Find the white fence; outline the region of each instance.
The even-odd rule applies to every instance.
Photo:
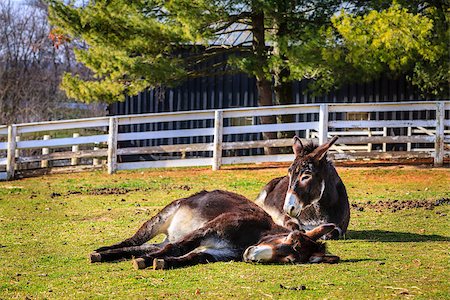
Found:
[[[223,164],[228,164],[293,161],[293,154],[240,156],[222,156],[224,150],[248,149],[267,147],[282,147],[291,145],[292,139],[282,139],[233,142],[223,142],[223,136],[248,133],[295,131],[305,138],[314,138],[321,144],[333,135],[341,136],[332,150],[333,159],[351,159],[433,157],[436,166],[442,166],[445,155],[449,155],[450,131],[450,121],[445,112],[450,110],[450,101],[428,102],[377,103],[369,104],[314,104],[181,112],[131,115],[11,125],[12,126],[0,126],[0,169],[0,179],[13,179],[17,171],[23,173],[25,164],[36,163],[43,169],[51,169],[51,161],[70,160],[70,167],[58,168],[63,170],[100,168],[106,164],[109,173],[128,169],[211,165],[215,171]],[[213,120],[213,126],[201,128],[120,133],[119,126],[167,122],[197,120],[209,120]],[[295,121],[290,123],[234,126],[232,121],[229,126],[224,126],[224,119],[229,119],[275,115],[299,115],[312,115],[311,121]],[[188,137],[194,136],[211,136],[211,143],[201,143],[122,148],[118,147],[119,142],[128,141]],[[182,153],[191,153],[196,151],[212,151],[212,157],[168,157],[154,161],[118,162],[117,157],[127,155]],[[409,112],[409,119],[405,120],[388,119],[384,120],[347,120],[345,116],[352,113],[363,113],[369,115],[375,112]],[[387,145],[400,144],[405,145],[403,151],[387,151]],[[418,119],[416,114],[426,110],[433,118]],[[341,120],[331,120],[329,115],[338,113],[342,114]],[[393,134],[399,127],[406,131],[406,135]],[[80,165],[80,161],[87,158],[92,159],[89,165]],[[87,131],[81,136],[73,130]],[[102,165],[101,158],[106,158]],[[379,145],[377,150],[373,145]],[[2,150],[6,155],[1,156]],[[48,133],[52,133],[52,139]]]

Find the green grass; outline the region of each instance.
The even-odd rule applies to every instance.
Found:
[[[67,299],[146,299],[183,299],[190,298],[213,299],[227,298],[246,299],[295,299],[299,298],[340,299],[395,298],[450,299],[449,253],[450,229],[449,222],[450,206],[446,205],[427,210],[423,208],[407,209],[395,212],[388,210],[378,211],[368,208],[361,211],[353,209],[347,240],[328,242],[329,251],[341,257],[340,264],[272,265],[249,264],[240,262],[218,263],[166,271],[134,270],[129,261],[114,263],[90,264],[86,256],[95,248],[117,242],[131,235],[146,220],[171,201],[205,189],[210,190],[218,188],[238,192],[254,200],[263,185],[272,178],[284,175],[287,168],[231,168],[216,172],[201,168],[186,169],[154,170],[122,172],[112,176],[100,172],[47,176],[0,183],[0,299]],[[403,200],[436,200],[450,197],[450,169],[404,168],[385,168],[338,168],[339,172],[347,187],[351,203],[362,205],[367,202]],[[120,188],[129,192],[120,195],[102,194],[97,191],[105,188]],[[299,291],[280,288],[280,284],[290,287],[305,285],[307,290]]]

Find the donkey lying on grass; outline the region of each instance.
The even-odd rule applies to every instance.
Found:
[[[118,244],[97,249],[90,256],[91,262],[101,262],[136,257],[133,262],[135,269],[142,269],[152,265],[156,269],[163,269],[180,267],[204,263],[233,260],[238,261],[276,263],[283,263],[296,262],[300,263],[313,262],[337,263],[340,257],[325,254],[325,244],[315,241],[321,236],[335,229],[335,224],[326,224],[307,232],[293,231],[275,224],[269,215],[254,203],[244,197],[234,193],[218,190],[210,192],[204,191],[186,198],[176,200],[168,205],[148,221],[131,237]],[[166,240],[160,244],[144,244],[159,234],[166,234]]]
[[[346,232],[350,217],[350,209],[346,189],[334,166],[327,158],[327,151],[339,137],[334,137],[328,142],[319,146],[309,143],[304,143],[295,135],[293,149],[296,158],[288,170],[288,175],[271,180],[262,190],[255,202],[272,216],[276,223],[291,229],[297,229],[310,230],[323,224],[330,223],[336,224],[336,228],[323,237],[325,239],[342,237]]]

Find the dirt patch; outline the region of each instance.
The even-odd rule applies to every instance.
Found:
[[[107,188],[97,188],[91,189],[86,191],[86,194],[93,195],[121,195],[126,194],[130,192],[139,190],[140,189],[119,188],[115,188],[109,187]]]
[[[441,199],[432,201],[428,200],[407,200],[379,201],[375,203],[371,203],[370,201],[366,203],[355,203],[351,204],[352,209],[359,211],[363,211],[366,209],[372,209],[379,212],[389,210],[393,212],[410,209],[417,208],[423,208],[428,210],[432,210],[436,207],[444,205],[450,205],[450,198],[443,198]]]
[[[157,189],[166,191],[177,190],[183,190],[188,191],[192,189],[192,187],[187,185],[178,185],[164,184],[158,188],[134,188],[112,187],[108,187],[94,188],[86,189],[71,191],[67,192],[67,195],[87,194],[88,195],[122,195],[127,194],[131,192],[147,192],[152,191]]]
[[[163,184],[162,186],[161,184],[160,190],[169,191],[179,189],[179,190],[183,190],[188,191],[192,189],[192,187],[187,185],[179,185],[167,184]]]
[[[306,286],[305,285],[293,286],[286,286],[280,283],[279,285],[281,289],[294,290],[299,291],[306,290]]]

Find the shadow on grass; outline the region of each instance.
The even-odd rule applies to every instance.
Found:
[[[353,259],[342,259],[338,262],[341,263],[351,263],[362,262],[371,261],[383,263],[385,260],[386,259],[381,259],[363,258],[357,258]]]
[[[418,242],[441,241],[450,241],[450,237],[438,235],[425,235],[413,233],[403,232],[396,232],[380,230],[364,230],[360,231],[356,230],[351,230],[347,232],[346,237],[347,240],[362,240],[384,242]]]

